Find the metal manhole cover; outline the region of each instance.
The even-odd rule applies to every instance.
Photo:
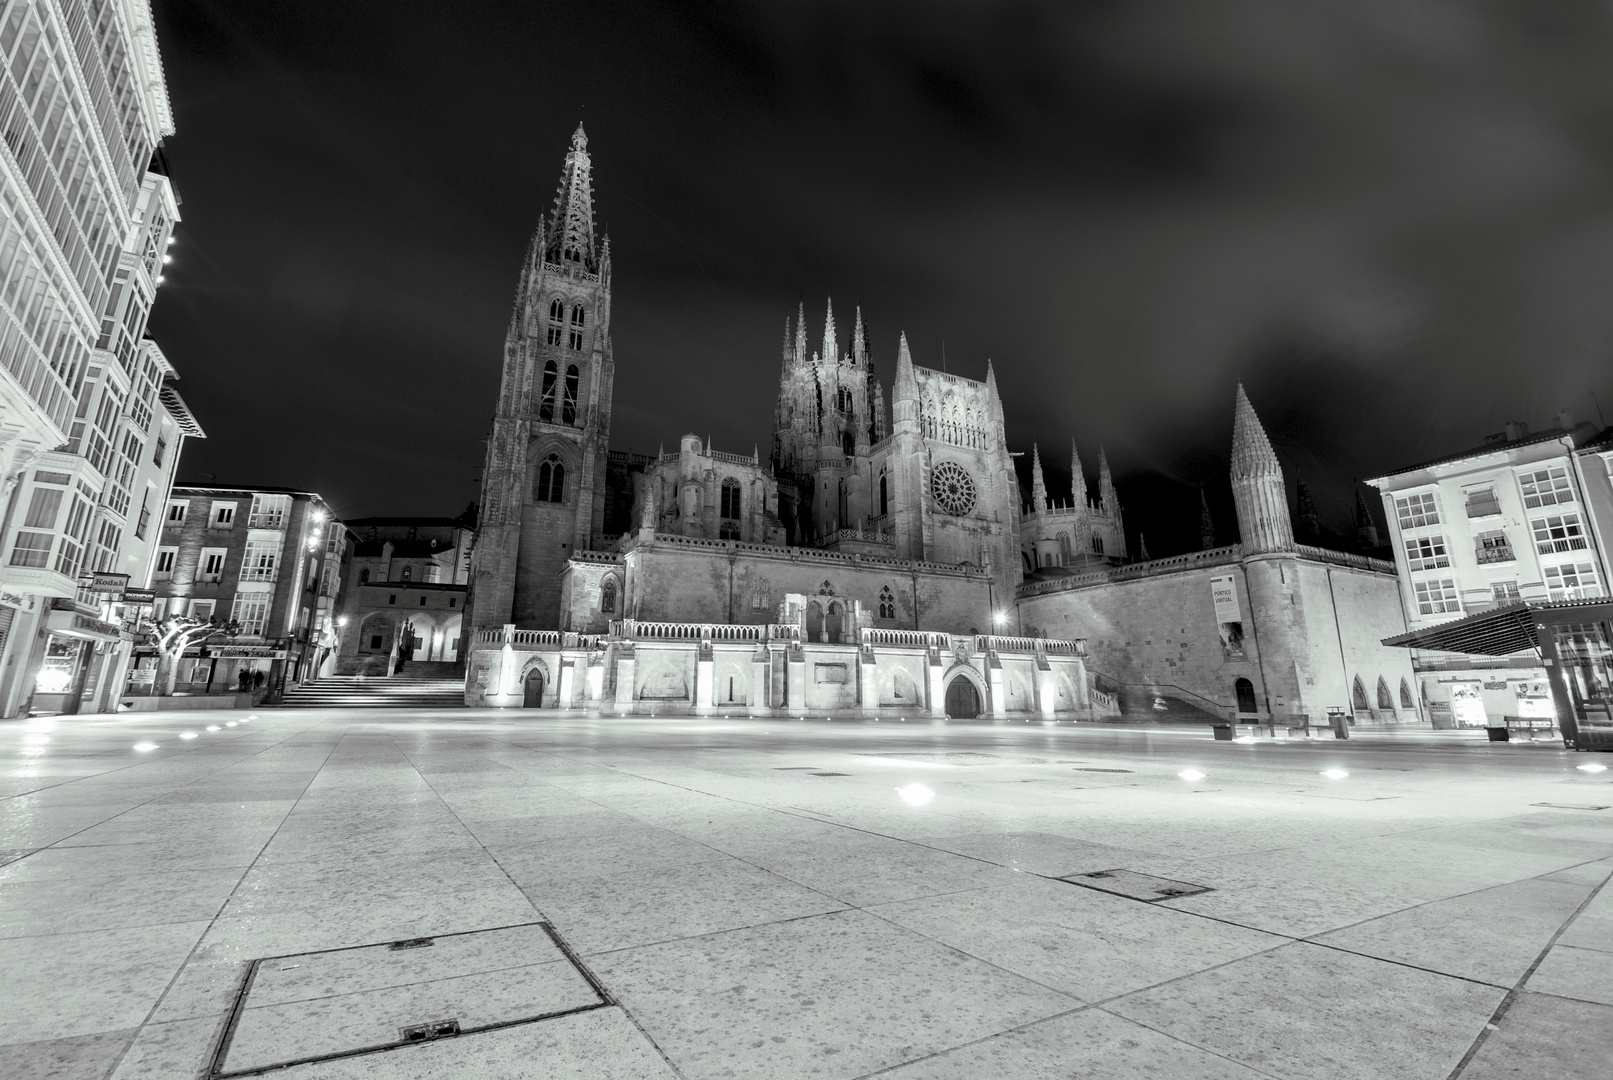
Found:
[[[493,929],[260,959],[252,961],[207,1074],[212,1080],[253,1075],[294,1065],[343,1058],[544,1020],[615,1004],[546,921]]]
[[[1172,880],[1121,869],[1066,875],[1061,880],[1095,890],[1148,902],[1154,902],[1199,894],[1212,891],[1210,887]]]

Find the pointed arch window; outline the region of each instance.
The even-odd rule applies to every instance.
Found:
[[[741,518],[742,498],[741,486],[738,481],[732,478],[724,479],[721,487],[720,506],[720,514],[723,519],[737,520]]]
[[[882,469],[879,479],[879,513],[882,518],[888,515],[888,481],[887,474]]]
[[[581,351],[583,344],[583,333],[586,323],[586,314],[584,308],[580,305],[574,305],[571,311],[570,328],[568,340],[568,347],[574,351]]]
[[[617,599],[617,586],[615,578],[607,577],[601,590],[600,611],[605,614],[614,614],[617,609],[616,605]]]
[[[1395,705],[1386,681],[1380,676],[1376,686],[1378,709],[1386,711],[1393,711]]]
[[[559,298],[552,300],[549,309],[549,321],[546,340],[548,345],[557,346],[561,344],[565,318],[565,305]]]
[[[564,467],[557,454],[551,453],[540,466],[534,500],[540,502],[561,503],[564,499]]]
[[[855,445],[853,433],[845,430],[842,434],[842,446],[843,454],[848,458],[855,455]]]
[[[1408,710],[1414,710],[1416,706],[1409,686],[1405,678],[1401,678],[1399,689],[1401,708]]]
[[[851,414],[853,411],[853,396],[849,388],[841,387],[838,392],[837,397],[837,407],[840,412],[846,414]]]
[[[1104,552],[1104,547],[1102,537],[1095,535],[1091,539],[1091,546],[1093,554],[1102,555]]]
[[[412,566],[405,565],[401,570],[401,581],[408,584],[412,579]]]
[[[1369,711],[1368,698],[1360,677],[1355,676],[1352,683],[1352,704],[1354,709],[1358,711]]]
[[[545,363],[543,371],[539,412],[540,420],[552,422],[554,417],[555,396],[558,368],[554,361],[550,360]]]
[[[883,619],[895,619],[896,615],[894,596],[890,587],[886,585],[881,590],[879,597],[879,617]]]
[[[568,425],[575,425],[577,415],[577,400],[579,385],[579,371],[577,365],[568,365],[565,380],[564,397],[562,409],[562,423]]]

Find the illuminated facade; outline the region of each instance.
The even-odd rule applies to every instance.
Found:
[[[0,714],[111,709],[130,650],[118,588],[85,589],[88,574],[126,575],[129,585],[144,585],[151,558],[151,514],[163,505],[183,438],[202,433],[170,384],[176,373],[144,332],[180,212],[157,147],[173,126],[148,5],[144,0],[14,0],[0,5],[0,107],[6,134],[0,165],[0,487],[9,507],[0,541]]]
[[[1551,428],[1533,433],[1515,421],[1479,447],[1367,481],[1381,492],[1401,582],[1400,596],[1409,630],[1416,631],[1510,604],[1591,599],[1610,594],[1606,536],[1613,519],[1613,444],[1594,424],[1576,424],[1562,413]],[[1547,674],[1533,649],[1508,657],[1488,658],[1418,649],[1411,651],[1421,690],[1438,727],[1472,727],[1500,723],[1502,717],[1546,717],[1554,714]]]
[[[303,682],[331,669],[338,639],[337,615],[343,565],[350,551],[346,530],[317,493],[270,487],[178,486],[161,510],[160,535],[152,577],[155,620],[171,615],[239,624],[239,634],[193,646],[179,661],[175,692],[187,694],[229,693],[237,688],[240,671],[264,673],[262,688],[272,703],[288,683]],[[150,645],[136,648],[136,666],[128,678],[127,697],[151,696],[159,663]]]
[[[474,533],[468,518],[360,518],[345,523],[355,546],[346,567],[339,624],[340,643],[332,669],[336,674],[391,675],[401,662],[458,663],[462,646],[464,609]]]

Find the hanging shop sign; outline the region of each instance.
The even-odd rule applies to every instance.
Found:
[[[219,658],[243,658],[283,660],[288,656],[286,650],[263,646],[215,646],[207,648],[208,655]]]
[[[126,604],[143,605],[152,605],[156,597],[155,589],[125,588],[123,592],[123,600]]]
[[[80,577],[80,583],[91,591],[119,597],[123,596],[130,579],[129,574],[97,572]]]
[[[0,603],[17,608],[31,607],[29,598],[16,594],[2,588],[0,588]]]

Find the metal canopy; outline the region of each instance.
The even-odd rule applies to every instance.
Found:
[[[1538,645],[1535,628],[1534,610],[1529,603],[1519,603],[1382,640],[1384,645],[1493,656],[1505,656],[1535,649]]]

